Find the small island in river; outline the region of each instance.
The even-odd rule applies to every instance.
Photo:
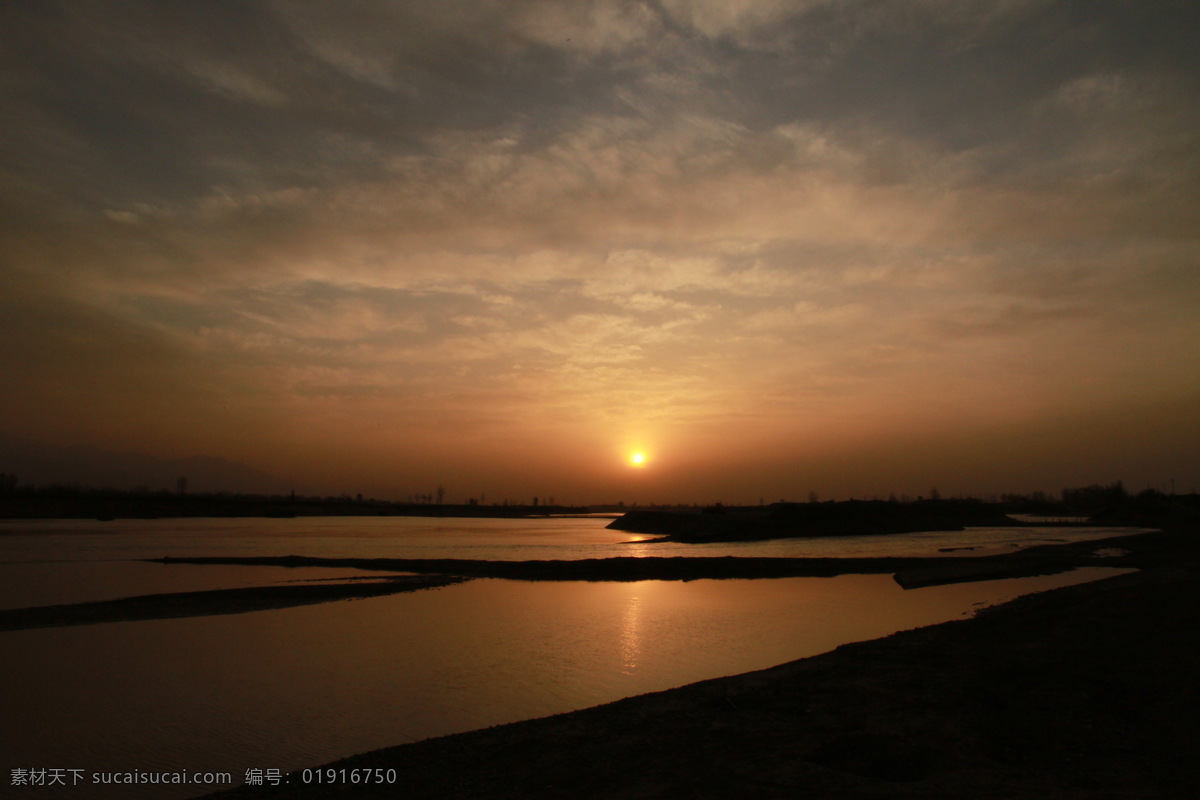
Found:
[[[973,499],[904,503],[881,501],[851,501],[816,503],[782,503],[752,507],[727,507],[720,505],[689,511],[644,509],[632,510],[610,524],[611,529],[659,536],[654,541],[672,541],[690,543],[757,541],[770,539],[876,535],[934,531],[955,531],[978,526],[1015,526],[1023,524],[1007,514],[1001,506]]]

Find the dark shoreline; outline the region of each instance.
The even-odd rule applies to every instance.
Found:
[[[466,579],[443,576],[396,576],[374,581],[355,579],[345,582],[298,585],[253,587],[144,595],[105,601],[0,610],[0,632],[40,628],[242,613],[322,603],[355,598],[374,597],[452,585]]]
[[[678,797],[965,798],[1181,798],[1200,793],[1200,771],[1193,765],[1200,736],[1200,696],[1194,682],[1200,668],[1200,564],[1200,532],[1153,535],[1143,543],[1140,572],[1023,597],[963,620],[906,631],[758,672],[722,678],[561,715],[377,750],[325,765],[336,770],[396,770],[395,785],[304,785],[296,772],[287,786],[243,787],[211,796],[225,798],[427,798],[607,798]]]

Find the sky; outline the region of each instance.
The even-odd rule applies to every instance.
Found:
[[[81,444],[166,458],[221,456],[323,491],[399,499],[444,487],[447,502],[555,499],[559,502],[748,502],[829,498],[1050,490],[1121,479],[1132,489],[1200,484],[1200,48],[1200,7],[1190,2],[1003,0],[575,0],[88,2],[4,3],[0,17],[0,432],[55,446]]]

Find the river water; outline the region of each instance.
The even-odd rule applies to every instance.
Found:
[[[293,771],[370,749],[580,708],[695,681],[759,669],[900,630],[956,618],[1018,595],[1113,574],[1114,570],[1088,569],[1064,575],[903,590],[888,576],[673,582],[526,582],[486,579],[408,594],[252,613],[0,633],[0,769],[0,786],[22,797],[195,797],[219,786],[95,786],[99,772],[226,772],[239,784],[249,769]],[[166,555],[284,555],[509,559],[595,558],[619,555],[936,555],[948,548],[975,548],[970,554],[1003,551],[1032,544],[1129,532],[1112,529],[972,529],[964,532],[726,545],[624,544],[635,535],[606,530],[607,519],[488,520],[393,518],[305,518],[291,519],[0,522],[0,608],[78,602],[158,592],[261,585],[283,581],[370,574],[346,570],[148,564],[135,560]],[[21,789],[11,785],[15,770],[58,770],[68,786]]]

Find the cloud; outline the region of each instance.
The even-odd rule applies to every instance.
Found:
[[[684,0],[664,0],[662,4],[674,22],[684,25],[710,39],[729,38],[742,47],[753,47],[761,43],[767,34],[766,30],[790,19],[803,18],[804,13],[821,5],[821,0],[803,0],[799,2],[784,0],[734,0],[727,2],[716,0],[701,0],[697,3]]]
[[[548,46],[592,57],[609,54],[617,55],[636,47],[655,46],[655,40],[664,33],[660,18],[649,3],[637,2],[607,2],[591,0],[567,4],[546,0],[515,4],[515,29],[532,40]]]
[[[595,426],[754,431],[761,440],[811,440],[823,420],[841,436],[882,427],[1038,413],[1123,396],[1191,393],[1195,378],[1146,352],[1151,343],[1194,358],[1198,213],[1197,58],[1180,33],[1196,13],[1178,4],[1154,13],[1124,3],[976,2],[492,2],[457,0],[445,3],[51,4],[13,11],[0,53],[7,123],[0,135],[0,287],[10,295],[6,337],[20,337],[21,407],[31,410],[74,365],[92,380],[110,360],[115,374],[148,381],[160,412],[179,397],[222,398],[223,413],[201,411],[211,431],[261,429],[275,444],[297,430],[331,441],[378,426],[410,431],[411,447],[434,453],[421,425],[492,435],[553,424],[599,437]],[[100,396],[86,426],[101,430],[127,395],[120,382],[93,381]],[[86,321],[97,342],[140,342],[129,359],[66,332],[61,315]]]

